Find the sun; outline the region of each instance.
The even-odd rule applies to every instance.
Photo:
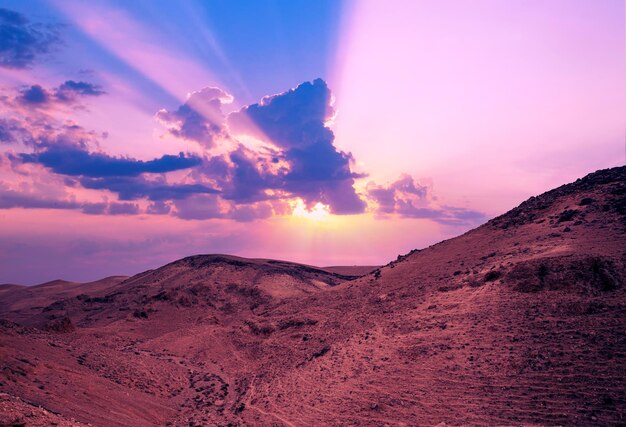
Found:
[[[330,215],[330,211],[329,206],[322,203],[318,202],[309,209],[306,206],[302,199],[297,199],[292,205],[293,209],[291,214],[296,217],[305,218],[314,221],[325,221]]]

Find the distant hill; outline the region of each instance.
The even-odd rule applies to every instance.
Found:
[[[7,318],[25,320],[38,313],[45,307],[61,299],[72,298],[78,295],[87,293],[95,295],[105,293],[112,288],[128,278],[127,276],[111,276],[96,281],[83,283],[71,282],[63,280],[55,280],[33,286],[9,285],[0,285],[0,318],[4,317]]]
[[[324,270],[348,276],[363,276],[370,273],[381,266],[328,266],[323,268]]]

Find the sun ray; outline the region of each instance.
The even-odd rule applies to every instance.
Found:
[[[319,222],[326,221],[330,216],[330,209],[328,205],[318,202],[310,208],[307,207],[303,200],[298,198],[292,204],[292,216],[297,217],[304,218],[315,222]]]

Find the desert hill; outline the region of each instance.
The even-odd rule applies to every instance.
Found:
[[[598,172],[528,200],[509,212],[461,236],[410,253],[362,277],[314,267],[271,260],[250,260],[222,255],[192,256],[96,290],[62,295],[45,305],[24,306],[23,288],[12,286],[0,289],[2,370],[0,374],[0,422],[38,422],[54,415],[60,424],[76,421],[98,425],[407,425],[623,425],[626,421],[626,333],[626,166]],[[16,405],[31,405],[33,416],[28,419]]]
[[[305,425],[321,419],[328,423],[352,422],[408,425],[459,424],[620,425],[624,417],[626,381],[621,369],[626,357],[624,273],[626,247],[625,222],[626,167],[591,174],[584,179],[531,199],[510,212],[462,236],[404,256],[368,276],[343,285],[324,295],[298,300],[292,312],[327,319],[326,326],[309,333],[327,348],[327,356],[272,376],[272,380],[255,384],[255,394],[269,402],[263,409],[285,415]],[[283,401],[271,397],[281,390],[295,390],[301,384],[316,385],[298,399]],[[303,360],[307,355],[294,352],[286,360]]]
[[[76,297],[78,295],[88,293],[92,294],[105,293],[127,278],[126,276],[111,276],[96,281],[83,283],[71,282],[59,279],[33,286],[25,286],[8,284],[0,285],[0,318],[8,318],[25,320],[39,313],[42,309],[57,301],[63,299]]]

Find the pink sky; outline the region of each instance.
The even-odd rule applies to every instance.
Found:
[[[488,1],[362,1],[343,4],[320,71],[305,68],[283,84],[268,74],[266,88],[246,77],[246,66],[216,29],[201,21],[198,5],[188,7],[202,47],[221,62],[223,70],[211,66],[204,56],[182,48],[159,24],[129,9],[99,2],[87,8],[79,3],[43,2],[53,21],[65,22],[64,44],[26,66],[0,67],[0,119],[21,123],[35,143],[17,136],[0,144],[0,282],[35,283],[51,279],[90,280],[113,274],[132,274],[195,253],[229,253],[243,256],[285,259],[317,265],[383,264],[406,252],[458,235],[512,208],[527,198],[599,169],[624,164],[626,103],[625,98],[624,4],[620,1],[550,1],[514,2]],[[183,199],[127,193],[112,185],[109,168],[100,175],[79,164],[70,172],[61,155],[107,163],[106,167],[131,167],[141,171],[123,177],[130,187],[142,185],[193,186],[194,195]],[[322,112],[308,112],[307,102],[318,102],[326,87],[319,81],[290,90],[316,77],[323,78],[334,96]],[[192,120],[184,106],[200,111],[203,124],[217,126],[201,136],[183,127]],[[200,166],[178,166],[156,173],[137,162],[192,162],[202,158]],[[50,97],[46,102],[25,100],[32,85],[40,85]],[[273,110],[257,93],[296,103]],[[261,175],[238,178],[237,158]],[[232,175],[223,181],[214,165],[224,158]],[[63,84],[67,82],[88,82],[93,93]],[[71,125],[79,125],[85,137],[61,131]],[[26,9],[17,12],[35,22],[43,17]],[[171,210],[157,214],[151,209],[161,202]],[[185,152],[182,160],[161,157]],[[66,208],[48,209],[53,200]],[[305,211],[318,203],[316,215]],[[289,139],[302,134],[302,142]]]
[[[503,212],[530,196],[575,179],[593,170],[620,165],[624,163],[625,93],[624,4],[619,1],[550,1],[515,2],[489,1],[393,2],[393,8],[374,1],[357,2],[346,20],[346,34],[342,39],[337,68],[329,82],[334,88],[339,112],[336,128],[337,142],[363,162],[375,180],[392,180],[401,171],[433,179],[438,195],[456,203],[467,203],[492,215]]]

